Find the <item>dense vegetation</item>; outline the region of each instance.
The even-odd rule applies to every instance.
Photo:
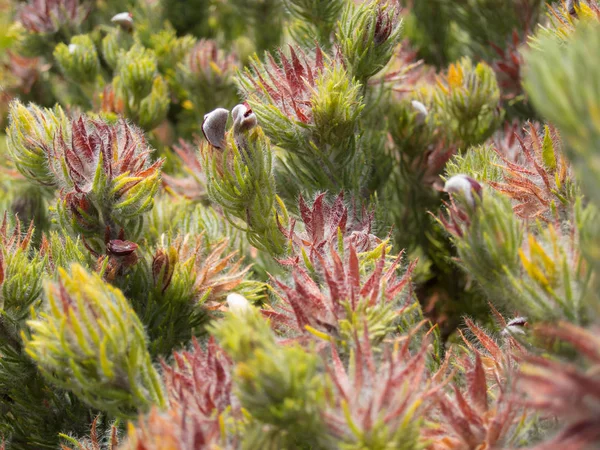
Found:
[[[0,440],[5,449],[406,449],[600,449],[600,221],[600,5],[594,0],[547,3],[542,0],[0,0],[0,187]]]

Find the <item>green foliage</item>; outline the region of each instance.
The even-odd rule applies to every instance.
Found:
[[[163,77],[157,74],[157,60],[153,51],[139,46],[134,46],[126,53],[121,55],[116,71],[116,76],[113,81],[115,91],[119,97],[124,98],[124,112],[125,116],[132,119],[144,129],[150,130],[156,127],[166,116],[169,106],[169,88]]]
[[[481,203],[476,201],[475,206],[463,205],[468,209],[469,223],[462,236],[454,238],[461,264],[467,272],[471,276],[487,291],[492,298],[506,302],[517,301],[510,286],[505,283],[506,273],[519,273],[519,250],[523,236],[523,227],[514,214],[510,203],[507,199],[487,191],[483,194]]]
[[[26,107],[18,101],[11,103],[10,110],[9,127],[7,131],[8,137],[7,147],[13,162],[18,171],[31,182],[46,187],[51,188],[57,186],[57,181],[50,172],[48,157],[56,133],[64,130],[67,126],[67,119],[62,109],[57,105],[53,110],[43,109],[33,104]]]
[[[68,45],[62,43],[58,44],[54,51],[53,55],[66,77],[73,81],[85,83],[91,83],[95,81],[99,70],[99,61],[96,49],[89,35],[79,35],[73,37]]]
[[[477,180],[484,182],[495,181],[501,181],[503,177],[502,169],[499,167],[500,161],[498,155],[494,150],[492,146],[486,144],[470,148],[466,151],[455,155],[446,165],[446,177],[449,178],[456,175],[462,174],[466,174]]]
[[[401,38],[402,23],[399,17],[399,8],[397,4],[390,2],[363,2],[357,5],[349,1],[340,21],[340,26],[336,37],[350,75],[363,84],[370,78],[382,70],[392,58],[393,53]]]
[[[280,214],[284,223],[287,215],[284,205],[275,194],[275,183],[272,171],[272,152],[270,143],[260,127],[234,135],[237,125],[243,121],[234,119],[233,133],[227,138],[225,151],[218,150],[211,146],[203,147],[203,162],[208,178],[208,193],[215,202],[223,207],[226,218],[233,224],[239,220],[246,224],[240,228],[246,232],[247,240],[255,247],[266,250],[273,255],[282,255],[286,248],[285,240],[279,229],[278,223]]]
[[[266,133],[275,145],[286,151],[278,157],[288,180],[295,180],[295,184],[282,185],[291,199],[308,186],[335,191],[341,189],[359,190],[366,161],[366,155],[360,151],[357,124],[363,108],[361,90],[361,85],[349,77],[339,61],[324,61],[324,56],[318,47],[314,59],[303,54],[298,55],[291,49],[290,60],[281,53],[282,67],[272,62],[268,66],[254,59],[253,64],[254,72],[247,68],[237,81],[248,94],[248,101]],[[268,76],[272,84],[264,81]]]
[[[438,83],[433,94],[433,99],[438,115],[437,119],[441,122],[451,137],[463,148],[483,142],[494,132],[499,125],[502,116],[499,109],[500,93],[494,72],[487,64],[480,62],[474,67],[471,59],[465,58],[456,63],[450,65],[446,77]]]
[[[527,53],[525,83],[526,89],[534,105],[544,116],[558,127],[566,144],[565,151],[578,173],[584,193],[598,205],[600,201],[598,181],[600,176],[598,169],[599,163],[596,149],[600,134],[596,117],[598,109],[594,95],[599,90],[596,63],[595,58],[589,58],[589,54],[600,48],[600,27],[596,24],[589,24],[578,28],[568,40],[568,45],[563,45],[550,36],[540,39],[538,47]],[[574,67],[578,68],[576,72],[572,71]]]
[[[163,406],[165,401],[163,389],[149,355],[143,325],[121,292],[102,281],[98,275],[90,274],[80,266],[72,265],[70,274],[60,269],[58,283],[48,283],[45,288],[48,310],[33,314],[27,325],[31,328],[31,337],[23,336],[27,351],[47,378],[58,386],[70,390],[87,403],[121,417],[133,417],[140,411],[146,410],[152,405]]]
[[[324,420],[322,416],[325,399],[323,395],[324,383],[318,371],[319,363],[317,356],[296,345],[288,347],[280,346],[276,341],[266,321],[260,317],[255,310],[251,309],[245,312],[230,315],[214,326],[212,332],[235,362],[234,379],[241,404],[250,414],[242,448],[263,448],[268,445],[277,448],[323,448],[325,439]]]
[[[156,1],[0,0],[0,129],[0,227],[0,447],[10,449],[140,450],[216,448],[239,449],[423,449],[528,447],[597,448],[599,423],[598,278],[600,263],[598,212],[598,87],[596,65],[600,47],[598,0],[560,2],[477,0],[230,0]]]
[[[331,41],[333,33],[339,17],[344,7],[348,3],[344,0],[284,0],[285,7],[293,17],[297,19],[294,25],[292,32],[296,41],[301,42],[309,48],[316,39],[317,43],[327,49],[331,46]]]

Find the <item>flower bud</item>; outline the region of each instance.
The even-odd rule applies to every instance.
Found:
[[[117,14],[111,18],[111,22],[116,24],[120,26],[125,30],[129,31],[133,29],[133,15],[129,12],[123,12]]]
[[[525,334],[524,328],[527,326],[527,317],[517,317],[507,322],[506,326],[502,332],[502,335],[506,335]]]
[[[63,73],[69,78],[77,82],[88,83],[95,81],[100,65],[96,49],[91,39],[88,35],[79,35],[73,37],[69,45],[62,43],[58,44],[55,49],[53,54]]]
[[[152,272],[154,283],[163,293],[170,285],[175,270],[175,266],[178,261],[178,255],[177,250],[173,247],[171,247],[167,250],[158,250],[153,258],[152,267]]]
[[[112,254],[116,256],[128,256],[135,252],[138,247],[138,245],[134,243],[129,241],[125,241],[117,239],[115,239],[108,242],[107,246],[107,250]]]
[[[233,122],[233,129],[234,135],[247,132],[253,128],[257,125],[257,121],[256,116],[246,102],[245,104],[240,104],[233,108],[232,112]]]
[[[467,203],[470,207],[474,207],[476,203],[475,197],[473,195],[473,191],[480,199],[482,196],[482,186],[475,180],[465,175],[460,174],[452,177],[446,181],[443,191],[452,194],[459,193],[463,195]]]
[[[251,310],[251,306],[247,299],[243,296],[236,293],[232,293],[227,296],[227,302],[230,312],[234,314],[243,314]]]
[[[424,123],[428,115],[428,112],[424,104],[419,101],[415,100],[411,100],[411,105],[417,114],[417,123],[420,124]]]
[[[217,108],[217,109],[205,115],[202,125],[202,131],[206,139],[213,147],[221,149],[225,146],[224,142],[227,122],[229,117],[229,110],[222,108]]]

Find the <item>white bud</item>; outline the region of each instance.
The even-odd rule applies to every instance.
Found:
[[[516,317],[508,322],[505,328],[502,332],[503,335],[516,334],[525,334],[524,327],[528,326],[527,325],[527,318],[523,317]]]
[[[227,296],[227,302],[230,312],[234,314],[242,314],[248,311],[250,311],[251,307],[249,301],[242,295],[236,293],[232,293]]]
[[[253,128],[257,125],[257,120],[256,116],[248,105],[244,103],[238,105],[233,108],[232,113],[234,123],[233,127],[234,131],[234,135],[247,131]]]
[[[205,115],[202,127],[203,134],[209,143],[216,148],[224,148],[224,143],[227,121],[229,117],[229,110],[222,108],[218,108],[213,111]]]
[[[425,123],[424,122],[428,114],[427,108],[426,108],[424,104],[416,100],[412,100],[411,104],[413,108],[417,113],[417,120],[419,124]]]
[[[69,54],[73,54],[77,49],[78,46],[75,44],[69,44],[68,47]]]
[[[123,28],[127,30],[131,30],[133,27],[133,17],[131,13],[129,12],[122,12],[112,17],[111,22],[121,26]]]
[[[465,175],[460,174],[452,177],[446,181],[444,188],[444,192],[451,193],[458,193],[462,194],[467,202],[471,207],[475,207],[475,199],[472,192],[475,192],[480,198],[482,194],[482,187],[477,181],[472,178]]]

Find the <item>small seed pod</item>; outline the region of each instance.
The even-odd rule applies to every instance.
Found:
[[[202,131],[206,139],[212,146],[220,149],[224,147],[225,134],[227,121],[229,117],[229,110],[222,108],[218,108],[213,111],[205,115],[202,125]]]
[[[112,22],[120,26],[125,30],[130,31],[133,29],[133,15],[129,12],[123,12],[118,14],[117,14],[111,18],[111,22]]]
[[[459,174],[448,179],[444,187],[444,192],[452,194],[459,193],[464,195],[466,201],[469,206],[474,207],[475,205],[475,199],[472,192],[475,192],[481,199],[482,195],[482,188],[481,184],[472,178],[465,175]]]

